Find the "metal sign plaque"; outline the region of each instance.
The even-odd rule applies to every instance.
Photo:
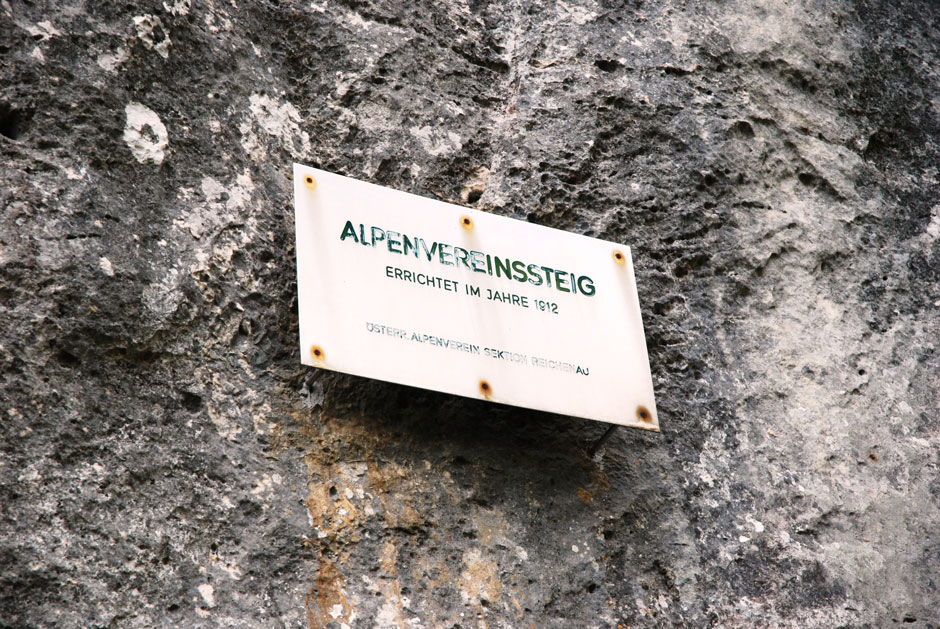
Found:
[[[650,430],[659,429],[639,303],[629,247],[440,202],[295,164],[294,182],[300,340],[303,364],[442,392]]]

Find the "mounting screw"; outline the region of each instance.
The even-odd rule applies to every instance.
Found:
[[[613,255],[612,253],[614,259],[616,263],[622,266],[625,264],[626,258],[622,252],[618,250],[614,250]]]
[[[641,405],[636,408],[636,414],[639,420],[645,423],[652,423],[652,416],[649,410],[645,406]]]
[[[317,183],[315,179],[312,175],[308,174],[304,177],[305,186],[311,191],[313,191],[316,189]]]
[[[312,345],[310,351],[311,355],[315,361],[322,362],[325,358],[325,353],[322,348],[316,345]]]
[[[474,226],[472,219],[468,216],[463,216],[460,221],[461,225],[464,229],[468,231],[472,231]]]
[[[485,380],[481,380],[479,383],[479,389],[485,398],[489,399],[492,394],[492,388],[490,384]]]

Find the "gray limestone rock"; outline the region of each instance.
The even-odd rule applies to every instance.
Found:
[[[150,0],[138,3],[2,0],[0,10],[0,627],[667,627],[940,627],[940,4],[920,0],[550,0],[403,2],[372,0]],[[298,356],[291,161],[506,216],[633,245],[662,434],[620,430],[593,458],[586,453],[604,424],[505,407],[303,367]]]

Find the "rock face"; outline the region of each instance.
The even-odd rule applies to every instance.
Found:
[[[308,626],[313,627],[939,627],[940,607],[940,4],[918,0],[531,1],[173,0],[130,3],[0,1],[0,399],[0,627]],[[592,458],[585,453],[605,425],[478,402],[302,367],[299,360],[290,172],[293,160],[387,186],[633,246],[663,434],[621,430]]]

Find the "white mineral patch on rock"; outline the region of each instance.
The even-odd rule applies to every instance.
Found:
[[[165,150],[168,145],[168,136],[166,128],[156,113],[147,107],[137,102],[130,102],[125,109],[127,120],[123,137],[125,141],[137,160],[142,163],[150,162],[156,164],[161,164],[165,156]]]
[[[431,155],[436,157],[459,151],[462,147],[462,141],[460,136],[455,133],[433,128],[430,126],[412,127],[408,130],[419,142],[424,150]]]
[[[144,44],[146,48],[154,50],[165,59],[169,57],[169,49],[171,42],[168,34],[159,17],[150,14],[146,14],[141,16],[135,16],[133,20],[138,36]]]
[[[163,6],[165,10],[173,15],[186,15],[189,13],[191,6],[191,0],[173,0],[170,2],[164,1]]]
[[[118,47],[113,53],[109,52],[99,54],[96,60],[98,66],[108,72],[113,72],[126,60],[128,55],[127,50],[123,47]]]
[[[376,618],[376,627],[382,629],[392,629],[402,626],[402,620],[399,607],[396,603],[396,597],[391,597],[385,601],[380,609]]]
[[[559,15],[579,26],[582,26],[596,19],[598,14],[594,11],[584,6],[573,5],[559,1],[556,5]],[[590,3],[593,4],[596,9],[596,4]]]
[[[306,155],[311,151],[310,136],[300,128],[302,119],[296,108],[290,103],[282,104],[275,99],[263,94],[251,94],[249,101],[249,109],[255,124],[247,121],[242,123],[239,128],[243,136],[242,143],[244,150],[257,160],[263,159],[267,152],[254,131],[258,127],[265,133],[275,138],[295,157]]]
[[[99,266],[101,269],[107,276],[112,277],[114,276],[113,268],[111,263],[107,257],[100,257],[99,260]]]
[[[165,317],[175,312],[182,300],[183,296],[180,288],[181,278],[180,272],[175,268],[169,270],[162,279],[147,286],[143,291],[142,300],[149,310],[154,313]]]
[[[258,479],[255,486],[250,493],[259,498],[271,493],[274,489],[274,485],[280,485],[282,481],[281,475],[277,474],[271,475],[265,474],[262,478]]]
[[[215,389],[207,403],[207,409],[210,419],[221,437],[230,440],[235,440],[242,431],[241,427],[235,423],[237,419],[241,414],[240,406],[233,402],[230,393],[234,386],[227,380],[214,376],[212,376],[212,385]]]
[[[209,233],[217,232],[226,226],[239,220],[239,213],[250,199],[255,187],[249,173],[246,171],[236,177],[234,182],[227,186],[212,177],[203,177],[200,188],[206,202],[173,222],[176,226],[189,232],[193,237],[198,239]],[[206,254],[221,253],[218,249],[206,250]],[[249,223],[254,223],[249,219]]]
[[[213,6],[213,10],[205,15],[204,22],[209,31],[213,33],[217,33],[221,31],[230,31],[232,28],[232,21],[217,9]]]
[[[927,234],[931,240],[935,240],[940,237],[940,205],[936,205],[933,209],[932,217],[930,222],[926,229]]]
[[[26,29],[30,35],[41,40],[45,40],[53,37],[62,35],[61,31],[57,30],[49,21],[38,22],[35,26],[28,26]]]
[[[211,607],[215,607],[214,593],[214,589],[212,585],[208,584],[203,584],[199,586],[198,585],[197,589],[207,605],[207,606]]]

